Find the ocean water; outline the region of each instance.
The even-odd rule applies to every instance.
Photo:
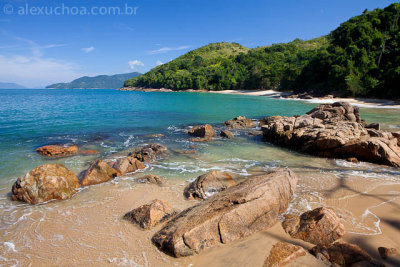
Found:
[[[238,180],[277,167],[289,167],[299,175],[298,189],[288,212],[296,213],[318,206],[328,204],[337,208],[349,232],[371,235],[380,233],[379,220],[369,208],[357,215],[343,204],[354,196],[369,192],[382,185],[400,185],[400,169],[365,163],[353,164],[341,160],[325,159],[304,155],[263,142],[260,137],[249,137],[246,131],[236,131],[234,140],[217,139],[206,143],[192,143],[185,132],[188,127],[198,124],[210,123],[217,128],[226,120],[242,115],[255,119],[275,115],[288,116],[305,113],[317,105],[300,101],[274,99],[265,97],[201,93],[133,92],[110,90],[39,90],[0,90],[0,265],[29,264],[45,261],[52,262],[63,241],[64,232],[55,230],[49,247],[44,226],[40,226],[50,220],[62,219],[79,225],[85,219],[76,215],[76,220],[70,221],[71,210],[84,205],[94,205],[98,203],[109,203],[115,196],[110,193],[117,187],[119,192],[132,187],[135,174],[120,177],[113,181],[84,190],[71,200],[55,202],[37,206],[11,201],[9,193],[13,182],[36,166],[46,163],[62,163],[76,173],[82,172],[95,158],[111,159],[124,155],[135,147],[152,142],[157,142],[166,145],[171,151],[167,158],[148,164],[143,173],[158,174],[182,184],[210,170],[220,170],[230,172]],[[49,159],[36,154],[35,149],[43,144],[77,144],[80,149],[97,149],[100,155],[83,156],[79,155],[62,159]],[[362,118],[369,122],[380,122],[385,130],[400,130],[400,109],[360,109]],[[69,247],[89,242],[78,235],[73,239],[71,234]],[[32,252],[33,247],[42,247],[51,254],[45,256]],[[180,150],[189,150],[194,144],[198,153],[185,155],[176,152]],[[95,264],[98,259],[104,260],[101,255],[94,254],[88,263]],[[148,138],[145,134],[163,133],[163,138]],[[332,192],[336,185],[344,183],[351,185]],[[400,196],[400,192],[394,192],[394,197]],[[118,251],[127,251],[121,246]],[[114,258],[112,253],[106,257]]]
[[[267,98],[228,95],[196,93],[164,93],[126,92],[114,90],[0,90],[0,182],[14,180],[16,176],[22,175],[35,166],[45,161],[33,151],[38,147],[46,144],[73,143],[85,148],[92,148],[99,149],[103,156],[134,145],[140,135],[151,133],[161,133],[169,137],[175,133],[172,129],[200,123],[219,123],[239,115],[249,116],[253,118],[276,114],[291,115],[304,112],[310,109],[313,105],[297,102],[291,103],[290,107],[281,101]]]

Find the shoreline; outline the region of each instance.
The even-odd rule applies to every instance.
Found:
[[[321,97],[311,97],[310,99],[298,98],[290,98],[291,93],[285,92],[281,92],[273,90],[224,90],[220,91],[198,90],[191,89],[183,90],[175,90],[163,88],[159,89],[147,88],[133,88],[125,87],[116,90],[125,91],[155,92],[186,92],[205,93],[226,94],[237,95],[260,96],[268,97],[278,99],[287,100],[302,101],[310,103],[321,104],[330,104],[336,102],[347,102],[351,104],[359,107],[370,108],[379,108],[400,109],[400,105],[399,101],[392,100],[386,99],[362,98],[353,98]]]

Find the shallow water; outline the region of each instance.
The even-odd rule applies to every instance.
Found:
[[[299,183],[296,194],[287,213],[297,213],[322,205],[333,206],[338,212],[350,233],[362,235],[375,235],[380,233],[379,218],[374,213],[374,209],[400,197],[400,191],[396,189],[400,182],[400,170],[368,163],[352,164],[341,160],[323,159],[297,153],[262,142],[260,137],[249,137],[246,131],[235,132],[236,138],[232,140],[217,139],[207,143],[190,143],[185,132],[188,126],[203,123],[210,123],[217,127],[224,121],[239,115],[255,118],[273,115],[286,115],[303,114],[316,104],[249,96],[195,93],[158,93],[126,92],[111,90],[0,90],[0,192],[0,265],[23,265],[43,263],[59,265],[78,264],[146,265],[153,256],[148,244],[137,244],[137,250],[128,246],[133,237],[126,239],[124,231],[134,231],[120,220],[121,213],[137,206],[148,197],[162,195],[171,203],[182,209],[191,204],[182,200],[181,192],[186,182],[210,170],[220,170],[229,172],[239,181],[250,175],[257,174],[278,167],[289,167],[299,175]],[[81,171],[96,157],[114,158],[125,154],[135,147],[149,142],[160,142],[170,149],[169,156],[149,165],[141,172],[121,177],[108,183],[87,188],[69,200],[34,206],[10,201],[9,191],[16,178],[43,163],[63,163],[77,174]],[[101,155],[91,156],[77,156],[56,160],[46,159],[33,152],[38,146],[55,143],[73,143],[84,149],[98,149]],[[135,184],[135,178],[144,173],[160,174],[168,179],[168,186],[160,189],[150,188],[138,192],[148,191],[148,195],[132,197],[132,205],[120,201],[121,196],[142,185]],[[361,116],[368,122],[380,122],[385,129],[400,130],[400,109],[361,109]],[[356,199],[376,190],[383,185],[393,186],[393,190],[384,199],[371,202],[360,211],[355,211],[350,203]],[[85,214],[92,208],[104,212],[105,221],[92,222]],[[60,255],[66,246],[78,254],[65,262],[66,255]],[[173,151],[192,150],[191,145],[196,146],[196,154],[180,154]],[[159,132],[166,136],[160,138],[147,138],[142,135]],[[144,235],[150,239],[149,233],[129,232],[134,236]],[[96,243],[96,240],[109,240],[110,244]],[[160,261],[169,261],[160,254]],[[79,254],[82,249],[91,253]]]

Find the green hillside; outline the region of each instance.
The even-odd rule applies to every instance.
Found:
[[[45,88],[50,89],[114,89],[121,88],[123,85],[125,80],[129,79],[133,77],[136,77],[140,75],[140,73],[134,72],[130,73],[111,75],[101,75],[93,77],[88,77],[86,76],[76,79],[69,83],[59,83],[50,85]]]
[[[399,18],[400,4],[394,3],[384,9],[366,10],[362,15],[352,18],[324,37],[306,41],[297,39],[289,43],[285,43],[251,49],[246,48],[235,43],[219,43],[211,44],[190,52],[166,64],[159,66],[140,76],[126,81],[124,86],[131,86],[153,88],[167,88],[181,90],[190,88],[195,89],[223,90],[230,89],[271,89],[300,92],[311,91],[315,94],[327,94],[333,92],[338,95],[347,96],[360,96],[394,98],[400,97],[400,31]]]

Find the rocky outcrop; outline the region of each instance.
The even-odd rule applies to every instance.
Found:
[[[168,149],[164,146],[160,144],[154,143],[153,143],[134,150],[133,152],[129,153],[129,156],[136,158],[140,161],[145,162],[149,162],[153,161],[157,159],[157,157],[164,156],[166,153]]]
[[[259,176],[254,176],[249,178],[237,185],[229,188],[203,201],[198,204],[183,211],[167,223],[165,227],[155,234],[152,239],[153,243],[163,251],[177,257],[188,256],[214,246],[220,243],[228,243],[245,237],[262,230],[269,228],[277,222],[278,215],[286,210],[295,190],[297,182],[297,176],[289,170],[285,169],[278,169],[271,173]]]
[[[295,259],[302,256],[305,256],[307,253],[304,248],[303,248],[299,246],[284,242],[279,242],[275,244],[274,244],[267,258],[264,263],[264,267],[278,267],[283,266],[289,263]]]
[[[187,133],[192,136],[208,139],[210,139],[216,135],[215,131],[211,125],[207,124],[205,125],[204,125],[193,127],[193,128],[188,130]]]
[[[303,240],[316,245],[328,245],[345,235],[345,228],[332,208],[322,207],[304,213],[300,216],[291,215],[287,215],[282,225],[284,229],[291,237]]]
[[[138,182],[143,183],[155,184],[160,186],[164,184],[165,178],[157,175],[155,175],[149,174],[151,175],[146,175],[137,179]]]
[[[212,171],[207,173],[200,176],[194,181],[187,186],[184,191],[184,196],[188,199],[197,199],[201,200],[211,196],[232,186],[236,185],[235,180],[231,176],[231,175],[225,172],[216,171]]]
[[[82,186],[86,186],[98,184],[106,182],[116,177],[121,175],[121,173],[117,170],[113,168],[108,164],[102,160],[98,160],[93,163],[90,166],[84,173],[81,183]]]
[[[156,199],[150,203],[139,207],[125,214],[123,218],[134,223],[138,224],[141,228],[145,229],[149,229],[166,220],[172,216],[176,214],[176,210],[171,207],[168,203],[163,200]]]
[[[60,200],[66,199],[72,196],[77,191],[80,186],[79,185],[78,179],[74,173],[61,164],[44,164],[44,165],[36,167],[24,176],[17,179],[12,188],[12,199],[15,200],[24,201],[30,204],[36,204],[41,203],[55,199]]]
[[[345,267],[350,266],[357,266],[354,264],[361,264],[359,266],[380,266],[373,262],[372,257],[365,251],[355,244],[351,244],[343,242],[337,242],[327,246],[317,246],[311,249],[311,253],[318,259],[330,266],[341,266]]]
[[[256,126],[254,122],[250,119],[248,119],[244,116],[239,116],[235,118],[234,118],[231,120],[225,121],[224,124],[226,126],[233,129],[239,129],[252,128]]]
[[[49,145],[47,146],[43,146],[36,149],[37,150],[35,151],[44,156],[49,157],[57,158],[70,156],[74,155],[78,153],[78,147],[74,145]]]
[[[122,175],[139,170],[140,169],[144,169],[145,167],[145,165],[140,161],[136,158],[132,156],[127,156],[129,157],[126,157],[118,159],[114,162],[110,163],[110,166],[116,170]]]
[[[342,158],[344,159],[352,157],[365,161],[397,167],[400,167],[400,152],[399,141],[393,133],[371,129],[364,128],[365,123],[361,119],[357,107],[353,107],[347,103],[337,102],[339,103],[320,105],[304,115],[300,116],[287,117],[275,116],[264,119],[262,128],[264,140],[299,151],[317,156],[333,158]]]
[[[231,131],[227,130],[223,130],[220,132],[220,136],[228,139],[233,139],[234,137],[233,133]]]

